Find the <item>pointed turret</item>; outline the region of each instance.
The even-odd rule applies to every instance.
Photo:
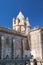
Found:
[[[13,21],[13,28],[14,30],[14,25],[15,19],[14,17],[12,21]]]
[[[30,27],[31,29],[28,17],[26,19],[26,35],[28,35],[30,31]]]
[[[29,26],[30,28],[30,25],[28,17],[26,19],[26,26]]]
[[[15,18],[13,18],[13,23],[15,20]]]

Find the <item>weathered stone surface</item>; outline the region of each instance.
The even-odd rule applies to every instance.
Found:
[[[7,28],[0,27],[0,53],[1,51],[0,55],[2,56],[0,56],[3,60],[3,57],[5,60],[8,56],[9,59],[13,58],[13,59],[18,57],[18,55],[20,59],[23,55],[23,58],[26,56],[30,57],[28,56],[32,54],[34,58],[39,59],[43,59],[43,28],[39,27],[34,27],[36,28],[31,29],[30,25],[29,20],[28,18],[25,19],[24,15],[20,12],[16,19],[13,19],[13,29],[12,30]],[[1,46],[1,44],[2,44],[2,45]]]
[[[42,59],[42,53],[41,40],[41,35],[40,30],[38,30],[30,32],[31,40],[31,50],[35,52],[35,53],[32,54],[36,57],[34,58],[40,59],[38,58]]]

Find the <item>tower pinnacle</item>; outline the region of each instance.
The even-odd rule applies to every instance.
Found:
[[[20,19],[20,21],[25,18],[21,11],[20,11],[18,15],[17,16],[18,19]]]
[[[27,26],[30,26],[29,20],[27,16],[26,21]]]
[[[30,25],[28,17],[25,19],[25,18],[21,11],[20,11],[15,20],[13,17],[13,30],[24,33],[25,33],[27,36],[30,30]]]

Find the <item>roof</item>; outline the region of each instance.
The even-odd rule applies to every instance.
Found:
[[[26,35],[20,32],[15,31],[4,27],[0,27],[0,32],[2,32],[8,34],[17,35],[17,36],[28,37]]]
[[[43,31],[43,27],[37,26],[38,27],[34,27],[33,30],[32,28],[30,32],[35,31],[41,29],[39,30]]]

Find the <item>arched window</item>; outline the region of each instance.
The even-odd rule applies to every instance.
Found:
[[[9,55],[6,55],[6,59],[9,59]]]

